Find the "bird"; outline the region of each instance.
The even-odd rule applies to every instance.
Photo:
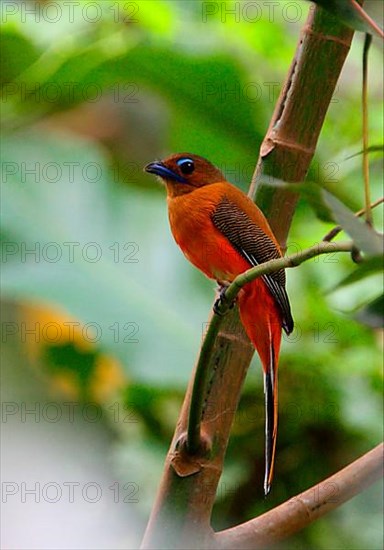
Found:
[[[169,219],[171,231],[176,242],[188,260],[208,277],[217,281],[221,290],[219,299],[224,298],[224,290],[238,275],[253,267],[270,260],[282,257],[281,249],[263,213],[249,197],[238,188],[226,180],[222,172],[204,157],[189,153],[176,153],[162,160],[149,163],[143,170],[159,177],[166,187]],[[285,271],[281,269],[273,273],[262,276],[246,284],[237,297],[241,322],[261,361],[263,371],[265,402],[265,457],[264,490],[265,496],[270,492],[275,462],[278,414],[278,383],[277,376],[282,330],[288,335],[293,331],[294,323],[287,293]]]

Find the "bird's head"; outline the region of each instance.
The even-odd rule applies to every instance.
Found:
[[[166,185],[169,196],[176,196],[192,192],[197,188],[222,181],[225,179],[221,171],[204,158],[190,153],[177,153],[161,161],[152,162],[145,167],[145,171],[157,175],[163,180]]]

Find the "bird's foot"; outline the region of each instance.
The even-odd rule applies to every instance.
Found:
[[[219,282],[219,296],[214,303],[213,308],[214,313],[220,316],[225,315],[228,311],[234,307],[236,301],[229,302],[225,295],[225,293],[229,285],[228,283],[223,283]],[[222,311],[224,307],[224,312]]]

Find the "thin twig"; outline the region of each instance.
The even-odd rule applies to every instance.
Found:
[[[207,332],[204,341],[197,365],[190,406],[187,434],[187,448],[190,454],[197,453],[201,446],[201,418],[206,392],[206,384],[212,373],[209,368],[211,364],[210,359],[217,335],[219,331],[223,315],[227,312],[237,295],[244,285],[263,275],[269,274],[284,268],[290,268],[295,267],[308,260],[319,255],[338,252],[352,252],[353,242],[345,242],[335,243],[321,242],[311,247],[293,255],[272,260],[252,268],[237,276],[227,288],[218,308],[219,314],[215,312],[213,316]]]
[[[371,202],[370,196],[369,173],[368,142],[369,138],[368,105],[368,56],[369,50],[372,40],[372,35],[366,33],[365,38],[363,52],[363,76],[362,99],[363,130],[363,166],[364,188],[365,199],[366,219],[367,224],[372,225],[372,215],[370,206]]]
[[[333,240],[343,229],[342,227],[338,225],[333,228],[326,234],[322,240],[323,241],[325,242],[329,242]],[[373,209],[384,202],[384,197],[381,197],[381,198],[370,204],[371,211]],[[364,208],[356,212],[355,215],[357,217],[361,217],[362,215],[366,213],[366,209]]]
[[[350,252],[353,246],[352,242],[329,243],[321,242],[309,248],[295,254],[266,262],[250,269],[239,275],[228,287],[225,293],[225,299],[219,307],[220,314],[225,313],[243,286],[248,283],[259,277],[278,271],[282,269],[295,267],[308,260],[319,255],[337,252]]]
[[[259,517],[237,526],[215,534],[216,543],[214,547],[222,549],[241,548],[245,550],[269,547],[297,532],[319,518],[342,504],[364,490],[382,477],[383,463],[383,443],[376,447],[334,475]]]
[[[363,20],[367,22],[367,23],[377,34],[379,36],[383,39],[384,37],[384,33],[383,31],[377,24],[366,12],[359,4],[356,0],[350,0],[353,5],[355,9],[360,15]]]

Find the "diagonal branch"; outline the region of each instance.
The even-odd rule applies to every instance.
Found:
[[[238,293],[244,285],[261,276],[273,273],[282,269],[296,267],[308,260],[320,255],[338,252],[351,252],[353,246],[353,242],[342,242],[336,243],[320,242],[307,249],[292,255],[268,261],[250,269],[238,276],[236,278],[227,289],[225,293],[225,301],[223,305],[224,311],[220,309],[220,313],[224,313],[228,307],[225,303],[230,304],[236,297]]]
[[[285,539],[336,508],[362,491],[381,478],[383,474],[383,444],[381,444],[332,476],[304,492],[294,497],[270,511],[254,519],[233,528],[215,534],[215,548],[226,549],[238,548],[254,550],[275,544],[280,540]]]

